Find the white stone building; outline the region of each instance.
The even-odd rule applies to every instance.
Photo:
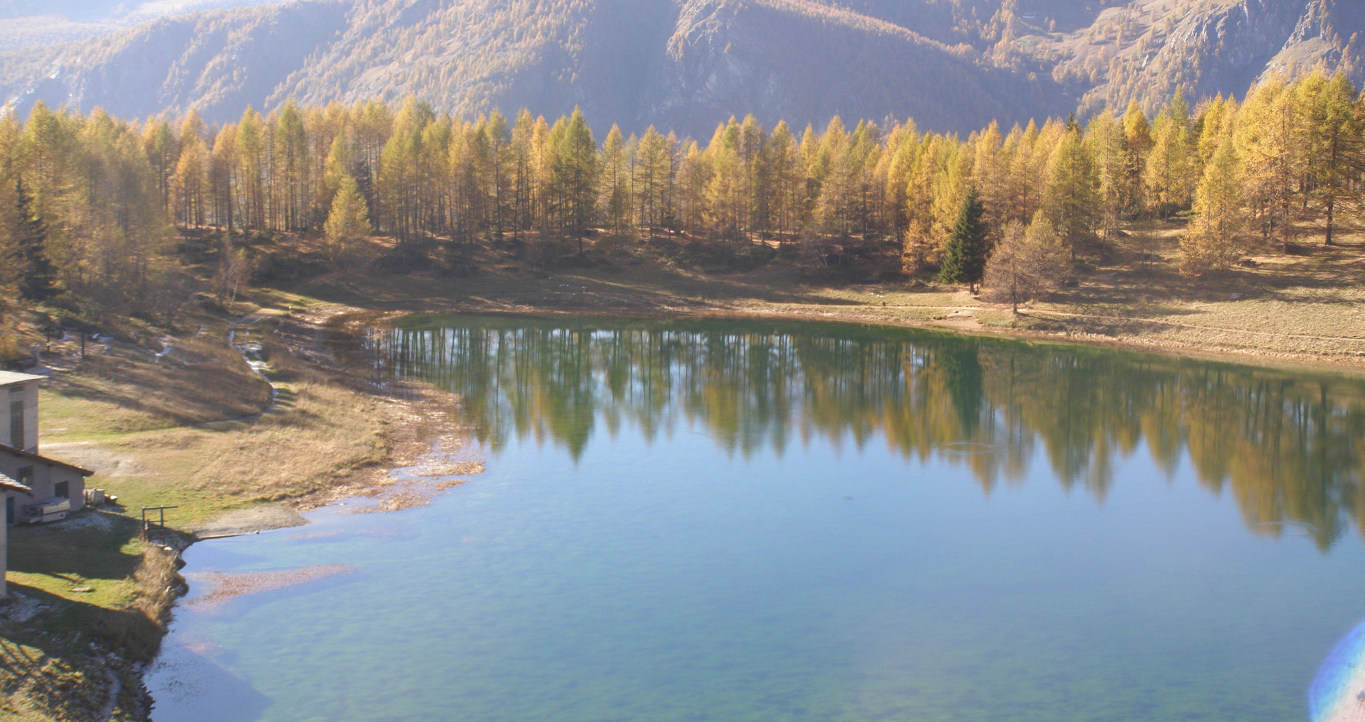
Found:
[[[56,520],[83,507],[85,478],[94,472],[40,455],[38,427],[38,387],[44,377],[28,374],[0,371],[0,472],[20,489],[6,491],[5,524]]]

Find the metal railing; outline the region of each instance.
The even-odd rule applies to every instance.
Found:
[[[165,521],[165,510],[178,508],[177,504],[149,507],[145,506],[141,508],[142,532],[143,538],[148,538],[153,527],[158,527],[163,534],[166,530]],[[148,512],[157,512],[157,522],[152,522],[148,516]]]

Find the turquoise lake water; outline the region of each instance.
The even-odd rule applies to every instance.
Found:
[[[429,506],[381,514],[352,514],[357,502],[312,514],[307,527],[195,544],[186,554],[191,593],[180,605],[161,656],[147,678],[158,720],[1307,720],[1308,690],[1325,657],[1365,616],[1365,554],[1357,519],[1365,513],[1365,384],[1356,379],[922,333],[792,324],[418,316],[376,332],[355,362],[373,364],[377,377],[418,376],[464,396],[458,417],[474,425],[487,472],[438,495]],[[285,588],[203,604],[216,576],[319,567],[341,572]]]

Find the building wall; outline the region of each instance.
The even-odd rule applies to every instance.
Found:
[[[6,452],[0,450],[0,472],[33,489],[32,497],[21,493],[14,493],[15,498],[17,521],[23,523],[29,518],[24,512],[25,505],[37,501],[58,496],[56,486],[65,481],[67,485],[66,496],[70,501],[70,508],[72,512],[84,507],[85,476],[65,467]]]
[[[8,524],[0,524],[0,599],[7,595],[7,578],[8,558],[7,554],[8,540]],[[12,480],[6,477],[0,477],[4,484],[0,489],[0,501],[7,507],[11,500],[17,503],[17,496],[21,496],[22,492],[12,487]]]
[[[38,380],[12,384],[0,389],[0,444],[9,445],[33,453],[38,453]],[[15,429],[12,424],[12,406],[15,402],[23,405],[22,420],[22,440],[13,438]]]
[[[6,524],[0,522],[0,598],[7,596],[7,542],[8,530]],[[0,491],[0,502],[3,502],[12,496],[16,496],[16,492],[7,491]],[[16,499],[16,505],[19,499]]]

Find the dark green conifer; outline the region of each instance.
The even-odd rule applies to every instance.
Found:
[[[44,301],[58,294],[55,268],[46,250],[47,228],[44,222],[32,209],[32,203],[21,182],[16,181],[16,202],[18,221],[16,225],[16,248],[20,270],[18,285],[21,297],[31,301]]]
[[[971,292],[975,294],[976,286],[982,278],[988,253],[987,228],[983,218],[984,208],[974,187],[969,189],[962,203],[959,214],[945,246],[945,255],[941,265],[939,280],[946,283],[967,283]]]

